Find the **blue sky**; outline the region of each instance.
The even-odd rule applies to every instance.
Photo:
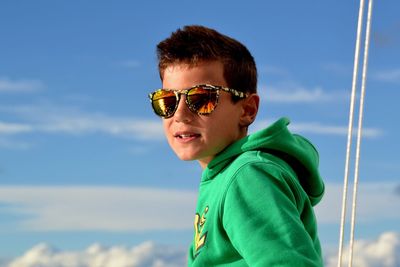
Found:
[[[258,88],[262,99],[259,115],[251,131],[259,130],[283,115],[292,120],[291,129],[311,139],[320,152],[321,171],[328,186],[326,198],[317,212],[320,222],[320,234],[324,247],[335,247],[337,243],[341,184],[343,179],[349,104],[359,1],[249,1],[245,3],[226,1],[19,1],[3,0],[0,7],[0,258],[14,258],[41,242],[63,249],[81,250],[96,242],[109,246],[119,245],[134,246],[146,241],[185,247],[191,240],[192,216],[201,169],[196,162],[181,162],[175,157],[164,140],[160,120],[153,114],[146,95],[160,86],[156,65],[155,45],[177,28],[189,24],[200,24],[214,28],[244,43],[255,57],[259,72]],[[400,232],[400,216],[397,209],[400,199],[398,121],[400,91],[400,20],[398,14],[400,3],[394,0],[376,1],[374,8],[364,120],[365,127],[361,153],[359,219],[356,238],[373,239],[388,231]]]

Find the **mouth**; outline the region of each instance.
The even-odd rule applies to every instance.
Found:
[[[200,134],[189,132],[176,132],[178,133],[174,134],[174,137],[180,140],[192,140],[196,138],[200,137]]]

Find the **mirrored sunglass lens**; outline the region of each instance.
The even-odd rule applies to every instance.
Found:
[[[190,90],[187,95],[187,100],[189,104],[190,109],[195,112],[199,114],[208,114],[212,112],[215,108],[217,101],[217,90],[213,89],[206,89],[199,87]]]
[[[171,116],[174,112],[176,107],[176,97],[174,93],[170,91],[167,91],[161,90],[156,92],[155,92],[152,98],[152,105],[155,112],[157,114],[160,116],[167,117]]]

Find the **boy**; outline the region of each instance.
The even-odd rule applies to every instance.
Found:
[[[322,198],[324,186],[318,171],[318,154],[314,147],[305,139],[297,135],[292,135],[286,127],[290,122],[284,117],[266,129],[247,136],[248,127],[255,119],[259,104],[259,97],[256,92],[257,78],[256,64],[251,54],[241,43],[214,30],[200,26],[187,26],[176,31],[168,38],[158,44],[157,50],[162,88],[149,95],[155,113],[162,117],[165,134],[171,147],[181,160],[197,160],[203,168],[194,225],[194,238],[189,251],[189,266],[278,266],[305,267],[322,266],[321,251],[313,208]]]

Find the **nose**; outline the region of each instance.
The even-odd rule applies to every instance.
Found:
[[[194,114],[189,108],[186,103],[186,97],[183,93],[181,96],[180,94],[180,100],[177,108],[174,114],[173,119],[177,122],[187,122],[191,121],[194,115]]]

